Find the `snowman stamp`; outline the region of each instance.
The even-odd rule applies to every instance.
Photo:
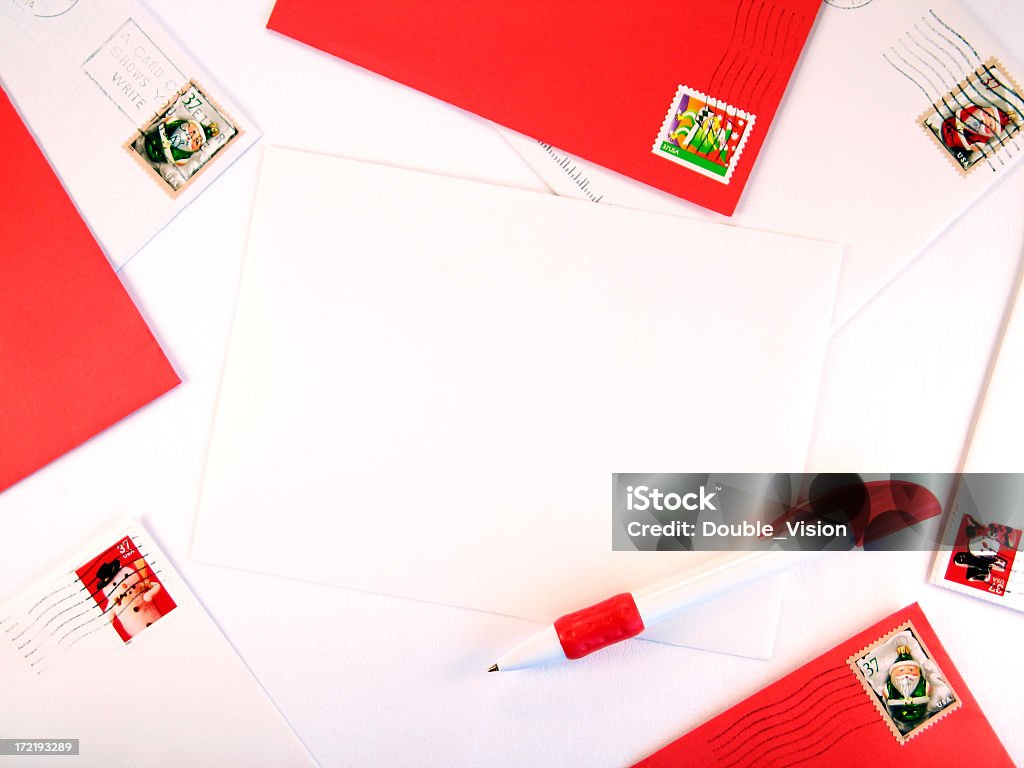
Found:
[[[960,521],[949,562],[944,577],[949,582],[979,590],[994,598],[1003,599],[1010,591],[1010,579],[1016,556],[1024,534],[1021,530],[999,523],[984,524],[969,514],[964,514]]]
[[[960,173],[964,175],[1009,147],[1011,152],[1024,151],[1024,145],[1017,139],[1024,125],[1024,101],[1020,89],[997,59],[991,58],[981,64],[954,88],[929,107],[919,119],[924,129],[938,144]]]
[[[230,117],[193,81],[189,81],[124,146],[172,197],[178,195],[190,180],[199,175],[222,149],[243,133]]]
[[[125,537],[78,569],[76,573],[107,620],[124,643],[128,643],[176,608],[175,603],[160,580],[158,573],[139,550],[130,536]]]
[[[902,745],[923,730],[960,707],[961,701],[925,645],[918,630],[908,621],[848,659],[848,663],[897,741]]]
[[[652,147],[652,153],[723,183],[728,184],[738,163],[755,121],[755,116],[689,87],[680,84],[670,105],[659,133]]]

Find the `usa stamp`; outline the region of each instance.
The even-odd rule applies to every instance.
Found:
[[[934,138],[963,175],[1014,141],[1024,125],[1024,99],[1018,86],[997,59],[992,58],[980,65],[953,89],[932,105],[920,118],[920,122],[928,134]]]
[[[848,659],[848,663],[870,697],[883,720],[900,744],[904,744],[911,738],[961,706],[961,701],[925,645],[918,630],[908,621]]]
[[[166,191],[173,196],[181,192],[186,185],[211,163],[217,154],[242,133],[234,122],[194,81],[190,81],[127,142],[126,147],[155,178],[160,180]]]
[[[75,571],[77,575],[122,641],[127,643],[176,608],[176,604],[167,592],[156,572],[130,536],[126,536]]]
[[[755,116],[689,87],[680,85],[668,110],[660,131],[652,147],[653,153],[725,184],[729,183],[754,124]]]
[[[983,591],[994,597],[1002,598],[1007,594],[1010,576],[1022,537],[1022,530],[996,523],[987,524],[981,523],[969,514],[964,514],[960,522],[952,553],[944,577],[947,581]]]

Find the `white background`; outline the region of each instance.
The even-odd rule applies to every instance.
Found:
[[[124,514],[141,516],[305,743],[323,765],[623,765],[634,761],[906,603],[918,599],[1016,762],[1024,764],[1024,732],[1019,727],[1019,691],[1024,689],[1024,667],[1008,651],[1024,640],[1024,616],[925,584],[931,557],[925,554],[837,555],[794,573],[784,602],[776,654],[768,663],[634,641],[572,666],[520,674],[486,675],[482,670],[533,626],[508,618],[204,566],[189,561],[189,544],[205,449],[245,242],[261,151],[257,145],[133,259],[120,273],[186,383],[113,429],[0,496],[0,600],[8,597],[108,523]],[[954,471],[959,465],[1024,247],[1024,175],[1018,171],[986,196],[880,296],[837,333],[830,344],[809,468],[818,471]],[[180,1],[151,8],[218,80],[257,120],[267,142],[542,191],[546,188],[486,122],[264,30],[271,0]],[[1012,0],[971,0],[999,40],[1023,60],[1024,9]],[[892,176],[913,195],[914,181]]]

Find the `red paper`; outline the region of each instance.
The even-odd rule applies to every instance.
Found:
[[[0,90],[0,133],[2,137],[4,178],[0,190],[0,422],[0,492],[180,383],[178,378],[50,166],[4,92]],[[111,204],[130,206],[130,201],[112,199]]]
[[[439,4],[415,0],[323,2],[319,0],[277,0],[268,27],[579,156],[724,214],[733,213],[820,6],[820,0],[726,0],[688,5],[614,0],[496,2],[492,0],[450,0]],[[688,158],[681,163],[651,152],[669,113],[677,109],[675,97],[680,85],[714,99],[720,112],[703,120],[706,130],[689,135],[684,152],[676,139],[669,142],[671,152]],[[726,184],[718,174],[724,161],[733,168]],[[415,129],[416,115],[395,116]],[[693,117],[669,128],[693,129]],[[703,102],[695,97],[686,102],[697,113]],[[736,115],[737,110],[754,116],[753,124]]]
[[[1013,768],[1013,763],[916,603],[872,626],[637,764],[645,768],[688,766],[695,768],[782,768],[788,766],[843,768],[951,765],[959,761],[988,768]],[[908,640],[914,661],[928,684],[929,705],[949,700],[940,709],[913,722],[901,723],[883,701],[872,689],[870,680],[882,684],[893,669],[899,679],[898,657],[885,658],[886,651],[899,646],[901,637]],[[890,702],[913,700],[921,691],[897,692]]]

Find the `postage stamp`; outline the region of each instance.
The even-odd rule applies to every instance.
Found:
[[[653,153],[723,183],[729,183],[754,124],[756,117],[686,86],[680,85],[668,110],[658,135],[652,147]]]
[[[984,524],[977,521],[969,514],[964,514],[960,522],[950,559],[944,577],[948,581],[983,591],[994,597],[1006,596],[1011,571],[1022,536],[1022,531],[1003,524]]]
[[[242,132],[233,121],[194,81],[190,81],[127,142],[126,147],[148,171],[152,173],[172,196],[176,195],[212,161],[217,154]]]
[[[164,587],[157,573],[140,551],[130,536],[126,536],[76,570],[76,574],[123,642],[127,643],[175,608],[176,604]]]
[[[870,697],[883,720],[899,743],[904,744],[911,738],[961,706],[961,701],[921,639],[920,633],[909,620],[848,659],[848,663]]]
[[[980,65],[955,87],[929,108],[919,119],[926,132],[934,138],[963,175],[1014,141],[1024,125],[1024,101],[1021,90],[997,59],[992,58]]]

